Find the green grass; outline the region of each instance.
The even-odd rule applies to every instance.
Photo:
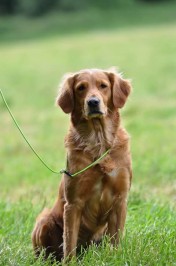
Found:
[[[176,77],[175,73],[176,65],[175,45],[176,41],[176,29],[175,2],[156,6],[137,4],[126,9],[121,8],[115,11],[89,11],[80,13],[62,14],[58,15],[54,14],[34,20],[25,19],[21,17],[7,18],[0,18],[0,70],[1,76],[0,85],[15,116],[31,143],[47,163],[54,169],[58,170],[65,166],[65,152],[63,143],[70,119],[58,109],[54,107],[54,99],[56,95],[58,83],[64,73],[90,67],[107,68],[116,64],[126,77],[132,78],[134,90],[126,106],[122,111],[123,123],[131,135],[134,179],[129,199],[126,232],[118,250],[112,249],[106,239],[99,248],[93,246],[80,257],[77,262],[73,260],[69,265],[176,265],[176,215],[175,204],[176,200],[175,163],[176,147],[175,143],[176,121],[175,111],[176,101]],[[49,172],[43,167],[24,142],[15,127],[0,99],[0,215],[1,219],[0,228],[0,265],[50,265],[50,260],[44,263],[41,257],[37,262],[33,256],[30,236],[36,216],[44,206],[52,206],[57,194],[57,188],[60,177]]]

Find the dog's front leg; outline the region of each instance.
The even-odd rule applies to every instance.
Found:
[[[121,235],[123,232],[124,227],[126,218],[127,201],[125,196],[121,198],[119,198],[119,202],[116,203],[111,212],[108,219],[108,227],[107,234],[110,236],[112,245],[115,246],[117,246],[119,242],[120,233]]]
[[[108,233],[111,238],[111,242],[113,245],[117,245],[119,241],[119,237],[122,233],[124,228],[126,218],[127,202],[127,198],[128,192],[130,188],[131,171],[129,169],[121,167],[121,168],[117,169],[117,175],[116,177],[112,177],[112,184],[114,189],[115,195],[115,201],[113,205],[112,209],[109,215],[108,222]]]
[[[76,249],[78,237],[79,230],[80,226],[81,214],[81,208],[76,205],[78,204],[72,204],[66,203],[64,209],[64,258],[70,258],[76,255]]]

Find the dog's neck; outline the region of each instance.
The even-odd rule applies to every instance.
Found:
[[[75,149],[80,150],[86,151],[92,154],[94,158],[101,156],[107,149],[112,148],[115,139],[117,134],[116,134],[120,124],[120,116],[118,111],[115,111],[110,113],[105,117],[99,118],[95,118],[88,120],[87,121],[85,118],[81,118],[81,116],[79,120],[77,116],[76,120],[73,114],[71,118],[72,123],[68,136],[66,140],[66,146],[70,146],[71,145],[75,147]]]

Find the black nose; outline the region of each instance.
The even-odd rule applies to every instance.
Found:
[[[88,106],[91,107],[97,107],[99,105],[100,101],[98,98],[94,97],[93,97],[89,99],[88,102]]]

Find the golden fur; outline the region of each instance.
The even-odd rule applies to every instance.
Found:
[[[65,113],[70,113],[71,117],[70,128],[65,140],[65,144],[67,151],[67,170],[72,174],[84,168],[102,155],[106,150],[110,149],[109,153],[97,164],[79,175],[72,178],[65,174],[63,174],[56,203],[52,209],[46,209],[38,216],[32,235],[32,242],[37,256],[40,252],[42,248],[46,248],[46,257],[51,253],[55,254],[56,259],[69,258],[76,255],[76,248],[78,251],[81,245],[85,246],[89,245],[92,241],[99,241],[104,234],[108,234],[111,238],[112,245],[117,245],[119,240],[119,231],[123,231],[126,216],[127,196],[130,187],[132,175],[131,164],[131,158],[129,144],[129,137],[125,129],[121,126],[120,119],[119,108],[123,107],[131,90],[131,86],[129,81],[122,78],[122,76],[114,70],[109,70],[87,69],[64,77],[57,100],[57,103]]]

